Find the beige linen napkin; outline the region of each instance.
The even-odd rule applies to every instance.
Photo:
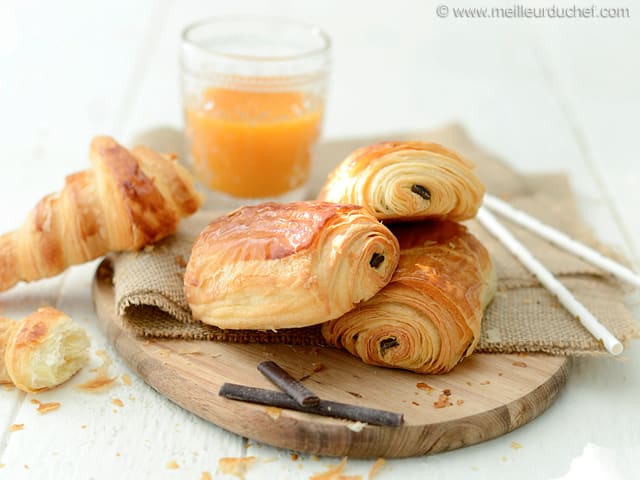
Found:
[[[193,217],[183,222],[177,234],[142,252],[120,254],[113,258],[116,309],[131,330],[142,336],[217,340],[223,341],[304,344],[324,344],[318,327],[272,331],[225,331],[193,320],[182,289],[182,275],[190,254],[192,241],[200,230],[220,212],[200,212]],[[498,291],[483,320],[482,335],[476,351],[501,353],[520,352],[544,352],[561,355],[593,355],[606,353],[602,346],[537,281],[510,253],[474,220],[467,224],[490,251],[498,276]],[[430,132],[415,132],[383,137],[361,138],[327,142],[319,146],[310,199],[316,195],[329,171],[355,148],[382,140],[403,139],[426,140],[438,142],[458,151],[476,164],[479,175],[491,193],[508,198],[516,206],[585,243],[603,249],[580,220],[568,180],[564,175],[522,176],[472,142],[461,128],[454,125]],[[623,342],[638,336],[636,323],[624,303],[625,292],[614,278],[572,255],[557,248],[521,228],[505,222],[514,233],[572,292],[606,326]],[[154,146],[153,136],[147,135],[142,142]]]

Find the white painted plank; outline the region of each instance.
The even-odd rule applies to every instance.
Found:
[[[640,203],[640,164],[637,153],[633,146],[634,139],[637,134],[637,118],[640,107],[640,55],[623,53],[631,46],[638,43],[639,20],[636,16],[628,19],[602,20],[588,24],[578,23],[569,25],[567,29],[561,30],[555,25],[546,25],[539,37],[540,55],[545,57],[549,63],[547,81],[572,128],[576,141],[580,143],[589,167],[601,180],[599,188],[613,209],[617,220],[621,225],[628,242],[632,244],[632,253],[636,266],[640,268],[640,252],[636,243],[640,235],[640,221],[635,207]],[[563,38],[563,49],[554,48],[559,38]],[[591,36],[585,37],[588,28]]]
[[[3,141],[0,145],[0,161],[4,182],[0,194],[0,232],[6,232],[20,225],[27,213],[43,195],[60,188],[66,173],[88,167],[87,151],[90,136],[107,130],[114,112],[112,100],[124,85],[130,59],[127,55],[128,43],[137,34],[134,22],[118,24],[121,28],[119,40],[113,38],[114,23],[103,24],[102,19],[112,16],[124,16],[127,7],[125,2],[113,2],[98,9],[85,2],[69,2],[65,5],[46,2],[2,2],[0,20],[2,39],[0,50],[0,129],[3,133]],[[6,316],[19,319],[43,305],[55,305],[62,282],[62,276],[28,285],[22,285],[0,295],[0,303]],[[15,419],[23,395],[15,391],[2,391],[0,397],[2,439],[1,450],[12,440],[7,428]],[[143,12],[149,7],[147,2],[136,5]],[[84,20],[70,22],[71,17]]]
[[[6,435],[1,462],[6,465],[2,472],[15,479],[27,475],[39,478],[83,477],[89,473],[95,478],[111,478],[114,468],[130,472],[141,478],[151,474],[160,478],[175,476],[173,470],[167,468],[167,462],[176,461],[182,472],[197,476],[217,465],[217,457],[227,455],[238,456],[242,449],[242,440],[200,420],[160,397],[129,372],[134,384],[129,388],[122,386],[108,394],[92,395],[76,391],[71,387],[89,374],[86,368],[78,378],[63,387],[39,396],[41,401],[61,401],[62,409],[42,417],[37,414],[29,396],[20,406],[16,405],[24,396],[16,391],[3,393],[0,409],[4,423],[2,431],[6,433],[9,423],[24,423],[25,430]],[[82,7],[78,13],[86,13],[88,23],[70,25],[61,18],[60,23],[69,29],[55,40],[68,47],[72,38],[92,37],[93,41],[77,45],[66,55],[88,58],[84,63],[68,62],[67,72],[58,78],[53,74],[51,88],[58,91],[58,96],[40,98],[41,88],[33,94],[41,108],[41,118],[47,124],[34,140],[26,134],[31,125],[12,124],[13,128],[26,136],[8,146],[14,149],[3,151],[3,158],[24,158],[26,162],[15,162],[3,166],[3,173],[23,175],[30,171],[48,172],[33,181],[30,176],[19,183],[31,185],[9,204],[11,208],[2,218],[2,231],[16,227],[30,208],[45,192],[59,188],[66,173],[89,166],[86,151],[91,135],[104,132],[120,136],[135,89],[129,87],[144,70],[138,60],[146,55],[148,32],[156,32],[165,4],[153,9],[150,2],[135,4],[133,10],[123,1],[98,10]],[[87,266],[75,267],[69,273],[70,283],[65,283],[59,307],[86,324],[94,343],[93,350],[106,347],[102,333],[92,327],[93,314],[89,284],[96,262]],[[43,304],[56,304],[61,277],[14,289],[0,296],[7,314],[20,318]],[[19,109],[18,100],[31,94],[35,84],[19,84],[16,80],[10,99],[8,90],[3,90],[11,112]],[[27,55],[44,57],[51,52],[17,48],[12,59],[17,70],[33,73],[34,69],[21,64]],[[31,33],[21,28],[32,12],[28,6],[14,11],[20,34],[28,37]],[[36,16],[38,36],[47,31],[46,21],[56,22],[55,12],[44,12],[44,17]],[[61,148],[46,135],[51,124],[60,130],[55,135],[68,141]],[[92,117],[91,105],[85,105],[89,97],[103,107],[99,114]],[[122,409],[109,403],[117,393],[126,406]],[[127,370],[117,362],[112,369],[117,374]],[[9,129],[9,116],[2,116],[2,128]],[[103,18],[109,19],[101,27],[89,26]],[[24,42],[29,48],[38,44],[33,37]],[[72,161],[66,161],[71,152],[82,152]],[[32,148],[22,147],[21,141],[36,143]],[[45,70],[56,66],[43,61],[41,69]],[[58,438],[54,443],[37,441],[42,438]],[[81,77],[79,87],[73,80],[77,73]],[[57,112],[69,104],[63,115]],[[42,161],[47,167],[35,169]],[[56,32],[49,28],[48,33],[56,37]],[[164,448],[157,448],[159,438]]]
[[[445,22],[432,18],[429,5],[397,4],[404,22],[384,22],[384,7],[375,2],[353,7],[337,17],[332,15],[337,4],[323,3],[323,11],[304,10],[307,15],[295,15],[327,27],[337,45],[326,129],[327,137],[420,128],[454,119],[461,120],[477,139],[524,172],[563,170],[571,174],[574,188],[578,191],[581,208],[598,221],[593,224],[604,239],[624,248],[623,239],[609,215],[593,172],[587,168],[583,153],[573,137],[571,127],[545,79],[529,32],[512,23],[484,22]],[[592,424],[581,419],[593,417],[598,402],[605,401],[601,390],[593,391],[589,377],[590,365],[600,365],[599,376],[609,387],[620,374],[619,363],[577,362],[581,367],[571,385],[552,409],[531,424],[507,436],[470,448],[434,457],[390,461],[379,477],[423,478],[425,474],[446,475],[450,478],[487,478],[514,475],[524,478],[556,478],[569,471],[571,459],[581,455],[586,445],[611,421],[618,427],[608,431],[613,439],[620,425],[619,417],[604,415]],[[309,460],[309,455],[292,462],[289,452],[262,446],[250,446],[246,455],[255,455],[258,459],[248,478],[303,478],[336,463],[335,459]],[[173,90],[173,104],[155,102],[162,91],[169,92],[165,76],[162,81],[148,84],[136,105],[130,126],[132,135],[151,126],[144,112],[153,109],[158,122],[152,125],[181,125],[179,90]],[[585,424],[576,435],[546,444],[540,441],[568,422]],[[171,15],[168,25],[176,34],[187,21],[188,13],[201,12],[198,6]],[[158,60],[151,62],[149,71],[178,73],[176,65],[169,64],[158,53]],[[346,474],[364,474],[371,463],[350,461]],[[161,52],[178,45],[163,37],[165,45],[157,48]],[[352,18],[357,9],[360,27],[355,35]],[[579,408],[580,396],[590,396],[585,408]],[[511,441],[521,442],[523,449],[511,449]],[[284,9],[288,15],[296,9]]]
[[[92,262],[69,271],[58,307],[85,328],[91,339],[92,363],[64,385],[46,393],[27,395],[12,423],[24,424],[24,430],[12,433],[2,457],[5,466],[2,472],[10,478],[20,478],[28,464],[31,478],[79,478],[112,479],[114,472],[125,472],[133,478],[176,478],[176,472],[166,466],[173,460],[179,465],[179,477],[198,478],[203,471],[215,472],[219,456],[239,456],[244,452],[241,440],[198,418],[167,400],[145,384],[121,361],[96,324],[90,293],[90,280],[97,264]],[[103,362],[94,353],[100,349],[106,350],[113,363],[109,374],[119,378],[116,386],[106,392],[90,393],[79,390],[74,386],[94,377],[90,370]],[[43,402],[61,402],[60,409],[44,415],[37,414],[35,405],[29,401],[35,398]],[[131,386],[123,384],[122,374],[130,375]],[[121,400],[124,406],[120,407],[112,403],[113,398]]]
[[[536,42],[548,32],[541,22],[439,20],[433,16],[433,3],[398,1],[391,16],[386,2],[327,2],[317,4],[244,2],[221,5],[203,1],[185,1],[162,6],[152,14],[148,3],[111,2],[99,7],[76,7],[89,20],[83,27],[60,17],[52,8],[37,16],[32,3],[14,7],[20,19],[32,20],[42,35],[60,39],[67,53],[59,62],[68,73],[55,70],[57,39],[47,50],[35,35],[26,37],[30,51],[7,64],[29,78],[8,84],[4,70],[0,76],[0,99],[12,116],[0,113],[0,125],[9,141],[0,146],[2,172],[22,187],[0,190],[0,227],[13,225],[41,193],[58,187],[69,166],[86,162],[86,147],[93,128],[103,128],[127,139],[157,124],[181,125],[176,55],[178,32],[188,21],[225,12],[267,13],[302,18],[324,26],[334,38],[335,64],[326,127],[326,137],[421,128],[455,119],[463,121],[474,137],[523,171],[568,170],[580,195],[581,207],[603,239],[623,243],[598,186],[603,181],[623,218],[623,206],[632,200],[620,178],[608,168],[590,168],[560,101],[566,96],[589,137],[588,151],[598,162],[614,128],[597,122],[600,111],[612,116],[622,108],[619,100],[582,111],[595,94],[582,75],[593,74],[591,48],[596,48],[598,62],[603,71],[623,71],[633,80],[637,69],[625,70],[619,60],[609,58],[610,46],[590,37],[592,25],[574,32],[567,23],[557,24],[557,34],[546,43],[559,53],[548,66]],[[32,403],[24,403],[17,417],[28,428],[12,435],[3,459],[6,478],[47,478],[49,471],[79,477],[111,478],[114,474],[125,475],[198,478],[201,471],[215,472],[218,457],[244,455],[239,438],[225,434],[174,407],[132,377],[134,386],[89,398],[64,387],[37,398],[63,401],[63,409],[42,417],[35,416]],[[488,478],[516,476],[520,478],[557,478],[569,471],[572,458],[586,458],[586,446],[595,443],[614,452],[627,473],[637,470],[638,425],[633,414],[640,387],[636,373],[639,362],[637,348],[629,352],[627,363],[581,360],[558,402],[540,418],[507,436],[473,447],[433,457],[389,461],[378,478],[422,478],[428,474],[450,478]],[[248,478],[304,478],[325,469],[334,459],[291,461],[290,452],[251,445],[245,454],[261,457]],[[78,317],[92,318],[86,288],[92,272],[90,266],[72,270],[61,303]],[[58,453],[54,445],[37,447],[40,458],[28,453],[43,438],[57,438],[62,429],[69,453]],[[32,61],[36,62],[57,95],[31,92],[42,80],[34,75]],[[544,67],[573,82],[559,93],[549,86]],[[615,158],[632,151],[629,132],[616,139]],[[345,474],[366,474],[372,462],[349,461]],[[143,66],[130,67],[137,47],[146,49]],[[19,289],[0,296],[0,304],[10,303],[14,309]],[[34,123],[43,125],[39,134],[27,113],[36,111],[30,97],[42,107]],[[102,335],[88,322],[95,348],[104,344]],[[126,404],[117,414],[112,413],[111,393]],[[158,24],[160,32],[143,39],[145,25]],[[627,30],[617,35],[637,44],[639,34]],[[179,471],[167,470],[164,464],[172,459],[182,466]],[[82,418],[88,428],[75,430],[68,426]],[[562,65],[571,57],[575,63],[567,74]],[[132,78],[140,81],[133,91],[125,87]],[[611,77],[603,77],[594,85],[610,85]],[[618,39],[616,50],[633,52]],[[117,362],[112,371],[125,372],[127,367]],[[34,300],[45,287],[29,290]],[[523,449],[512,450],[510,441],[522,443]],[[576,55],[581,44],[585,45],[584,54]],[[97,55],[78,55],[89,50]],[[88,93],[87,81],[96,95]]]

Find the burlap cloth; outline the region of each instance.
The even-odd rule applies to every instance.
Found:
[[[200,212],[193,217],[183,221],[177,234],[142,252],[121,254],[113,257],[116,310],[131,330],[140,336],[217,340],[221,341],[304,344],[324,344],[318,327],[272,331],[226,331],[194,321],[183,293],[182,283],[184,268],[189,258],[192,241],[205,224],[216,216],[218,212]],[[594,355],[606,353],[603,347],[537,281],[524,267],[474,220],[467,224],[490,251],[498,274],[498,291],[484,318],[482,332],[477,351],[502,353],[521,352],[543,352],[562,355]],[[380,138],[361,138],[323,143],[318,147],[316,169],[313,174],[311,198],[317,193],[327,174],[340,160],[357,147],[385,139],[414,139],[440,142],[460,152],[476,164],[479,175],[491,193],[509,199],[513,204],[577,239],[606,252],[580,220],[568,180],[565,175],[521,176],[474,143],[459,126],[449,126],[437,131],[407,133]],[[625,291],[615,279],[574,256],[555,247],[526,231],[505,221],[507,225],[546,267],[559,278],[586,307],[624,343],[639,335],[636,323],[624,303]],[[146,143],[154,143],[152,138],[145,138]]]

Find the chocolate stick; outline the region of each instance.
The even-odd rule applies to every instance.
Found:
[[[218,395],[231,399],[272,406],[321,415],[353,420],[375,425],[388,426],[400,426],[403,421],[403,414],[368,408],[354,405],[322,400],[315,406],[302,406],[285,393],[229,383],[223,383]]]
[[[273,361],[263,361],[257,367],[260,372],[274,384],[295,400],[299,404],[303,406],[314,406],[319,404],[320,398],[302,384],[289,375],[288,373]]]

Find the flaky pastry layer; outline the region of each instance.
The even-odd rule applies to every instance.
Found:
[[[399,252],[397,240],[390,231],[363,208],[351,205],[340,205],[324,202],[295,202],[288,204],[267,203],[239,209],[210,223],[201,233],[194,244],[184,277],[185,293],[194,317],[208,324],[231,329],[276,329],[314,325],[340,316],[360,302],[371,297],[389,281],[397,264]]]
[[[21,280],[30,281],[59,274],[71,265],[82,263],[113,251],[136,250],[148,244],[153,243],[174,232],[180,219],[195,212],[203,200],[196,191],[191,175],[172,157],[162,155],[144,147],[127,150],[110,137],[95,137],[91,143],[90,152],[91,168],[68,176],[63,189],[58,193],[46,196],[38,203],[18,230],[0,236],[0,291],[8,289]]]
[[[15,324],[7,341],[4,356],[6,370],[11,381],[20,389],[27,392],[35,392],[51,388],[63,383],[73,376],[88,360],[89,339],[84,329],[74,323],[68,315],[52,307],[43,307]]]
[[[483,312],[495,293],[497,279],[487,249],[463,226],[453,222],[420,222],[422,223],[393,225],[392,230],[398,238],[401,249],[399,264],[389,284],[373,297],[341,317],[322,326],[322,333],[328,344],[344,348],[368,364],[411,370],[419,373],[440,374],[448,372],[464,358],[472,353],[479,339]]]
[[[475,174],[473,165],[454,152],[438,144],[423,142],[383,142],[358,149],[346,158],[329,176],[318,197],[319,200],[361,205],[371,210],[379,220],[414,220],[434,219],[460,221],[474,217],[481,203],[485,190],[483,185]]]

